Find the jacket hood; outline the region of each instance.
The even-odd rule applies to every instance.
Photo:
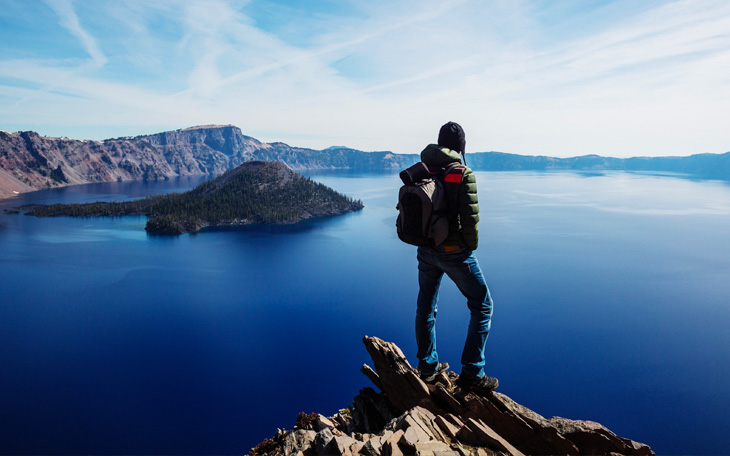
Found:
[[[427,165],[432,166],[442,166],[449,163],[455,162],[462,163],[461,156],[459,153],[450,149],[433,144],[429,144],[421,153],[421,161]]]

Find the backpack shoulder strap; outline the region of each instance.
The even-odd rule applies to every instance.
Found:
[[[443,182],[455,183],[459,184],[467,167],[464,165],[457,162],[452,162],[443,167],[427,166],[427,168],[431,175],[437,178]]]
[[[460,184],[462,180],[464,173],[466,169],[466,166],[456,162],[449,163],[443,170],[442,175],[443,181],[449,183]]]
[[[443,170],[441,178],[448,198],[448,205],[451,218],[455,218],[458,212],[458,193],[464,174],[466,170],[466,166],[457,162],[451,162]]]

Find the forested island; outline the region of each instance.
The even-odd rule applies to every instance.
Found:
[[[249,161],[212,180],[206,182],[187,192],[153,196],[137,200],[122,202],[100,202],[80,204],[28,205],[19,207],[25,214],[40,217],[68,216],[81,217],[144,215],[149,217],[145,230],[152,233],[174,234],[195,233],[206,227],[213,226],[258,224],[289,224],[316,217],[336,215],[363,209],[363,202],[345,196],[326,186],[299,175],[280,162]]]

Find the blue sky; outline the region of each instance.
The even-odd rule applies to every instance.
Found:
[[[45,135],[92,139],[144,134],[205,124],[233,124],[257,139],[315,148],[343,145],[360,149],[415,153],[434,140],[439,126],[450,119],[463,124],[467,134],[467,152],[495,150],[520,154],[566,156],[594,153],[613,156],[678,155],[730,152],[730,2],[725,0],[559,1],[516,0],[430,1],[315,1],[37,0],[0,0],[0,130],[33,130]]]

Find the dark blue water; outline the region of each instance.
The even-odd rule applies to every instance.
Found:
[[[331,414],[346,406],[368,381],[358,370],[368,358],[360,337],[371,334],[398,343],[414,361],[413,321],[416,292],[415,248],[398,242],[394,230],[396,175],[326,173],[314,178],[366,203],[363,212],[281,227],[269,226],[214,230],[174,238],[146,236],[143,217],[76,219],[0,215],[0,454],[242,454],[280,427],[291,427],[299,411]],[[650,444],[659,454],[727,454],[730,450],[730,267],[727,238],[730,231],[730,185],[718,182],[629,174],[477,173],[482,214],[478,255],[495,301],[493,328],[488,344],[488,374],[500,378],[500,391],[541,414],[599,421],[620,435]],[[11,203],[124,199],[192,187],[199,179],[164,182],[97,184],[28,194]],[[437,329],[442,360],[457,366],[469,316],[464,301],[451,283],[444,283]]]

